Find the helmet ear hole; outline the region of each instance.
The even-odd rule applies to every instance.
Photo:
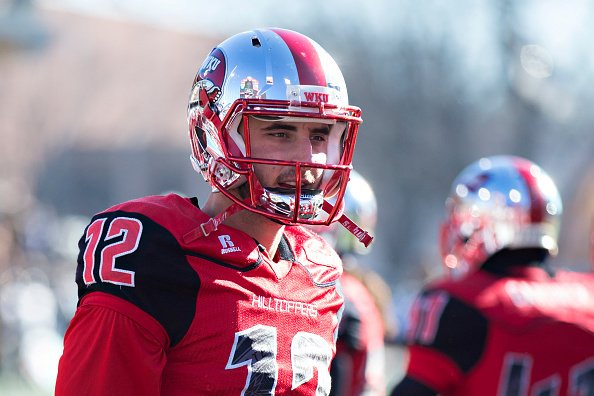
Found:
[[[203,151],[206,151],[207,143],[205,130],[197,126],[194,128],[198,143],[199,143],[200,147]]]

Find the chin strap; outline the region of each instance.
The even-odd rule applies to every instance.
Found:
[[[346,229],[358,239],[367,248],[374,238],[368,232],[362,229],[349,218],[346,214],[342,213],[342,214],[336,221],[338,222]],[[327,201],[324,200],[323,205],[323,210],[327,212],[327,213],[331,213],[334,208],[334,206]]]
[[[190,231],[183,236],[184,243],[188,244],[203,236],[207,236],[211,233],[217,230],[219,225],[232,215],[243,209],[243,207],[237,203],[233,203],[216,216],[199,225],[201,226]],[[338,222],[358,239],[367,248],[374,238],[368,232],[362,229],[349,218],[346,214],[343,213],[336,221]],[[335,206],[324,200],[322,209],[328,213],[331,213]]]
[[[208,236],[212,232],[216,231],[219,225],[232,215],[243,209],[243,207],[237,203],[233,203],[220,213],[216,216],[201,224],[200,223],[200,227],[194,229],[185,234],[183,238],[184,243],[188,244],[194,241],[199,238]]]

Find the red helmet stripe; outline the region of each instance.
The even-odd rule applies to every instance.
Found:
[[[300,81],[299,82],[300,85],[308,85],[327,86],[325,72],[322,63],[314,46],[306,37],[295,32],[281,29],[272,29],[275,33],[279,35],[289,48],[294,59]]]
[[[539,223],[543,221],[545,216],[546,204],[544,199],[544,195],[538,186],[537,179],[531,172],[533,164],[522,159],[517,159],[516,164],[516,168],[525,182],[529,192],[531,205],[530,210],[530,219],[532,223]]]

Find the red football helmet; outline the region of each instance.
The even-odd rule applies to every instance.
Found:
[[[443,263],[453,276],[477,269],[491,255],[504,248],[523,248],[538,247],[547,249],[553,255],[557,253],[557,240],[562,210],[561,198],[553,181],[539,166],[523,158],[503,155],[483,158],[465,168],[454,180],[449,196],[446,201],[446,219],[441,228],[440,237],[440,245]]]
[[[360,109],[349,105],[346,85],[338,65],[326,51],[310,38],[289,30],[273,28],[253,30],[235,35],[224,41],[212,50],[198,71],[193,83],[188,106],[189,133],[192,146],[192,164],[212,186],[214,191],[220,191],[235,203],[235,210],[242,208],[268,217],[286,224],[329,224],[341,216],[341,207],[328,207],[323,201],[335,196],[341,201],[348,181],[358,128],[361,122]],[[290,122],[312,122],[328,124],[330,129],[330,147],[319,163],[253,157],[250,142],[250,119],[282,121]],[[254,165],[291,167],[297,180],[295,189],[279,189],[260,184],[254,170]],[[323,174],[319,189],[304,189],[300,182],[302,173],[307,169],[313,169]],[[247,186],[249,190],[240,197],[231,191],[241,186]],[[320,217],[322,206],[328,213]]]

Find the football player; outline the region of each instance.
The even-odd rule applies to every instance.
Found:
[[[340,205],[333,206],[328,200],[333,197],[340,203],[348,181],[361,111],[349,104],[344,79],[334,59],[313,40],[295,31],[274,28],[249,31],[234,35],[215,47],[200,67],[192,85],[187,112],[193,166],[213,188],[205,202],[173,194],[146,197],[117,205],[94,216],[81,238],[76,278],[79,292],[78,308],[65,335],[55,395],[253,395],[258,394],[329,395],[331,383],[329,372],[343,300],[336,286],[342,271],[341,259],[323,239],[300,225],[327,225],[339,219],[367,245],[372,238],[347,220]]]
[[[391,395],[495,395],[499,396],[594,395],[594,280],[590,274],[581,274],[553,269],[546,259],[557,253],[557,240],[562,207],[560,196],[552,179],[537,165],[525,159],[512,156],[494,156],[481,159],[465,168],[454,181],[446,205],[447,218],[441,229],[441,247],[444,264],[451,276],[427,285],[412,308],[409,341],[409,361],[405,377],[392,391]]]

